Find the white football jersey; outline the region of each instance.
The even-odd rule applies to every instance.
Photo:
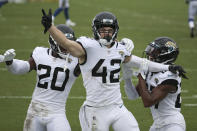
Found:
[[[64,59],[54,57],[51,55],[52,51],[51,49],[42,47],[36,47],[33,52],[32,56],[36,64],[37,77],[37,81],[33,94],[32,98],[32,102],[41,103],[49,109],[46,109],[55,112],[62,111],[60,112],[65,112],[65,106],[68,95],[73,84],[77,77],[75,73],[78,62],[78,59],[72,56],[69,56],[69,59],[67,63]],[[65,71],[64,70],[65,66],[67,67]]]
[[[167,71],[162,71],[164,72],[152,73],[148,73],[148,75],[146,79],[147,86],[149,91],[151,92],[153,88],[155,88],[163,82],[163,83],[168,80],[168,81],[172,81],[177,82],[177,91],[175,92],[168,93],[166,97],[158,103],[150,107],[153,119],[161,124],[174,123],[168,119],[166,122],[166,120],[162,120],[161,118],[165,118],[167,116],[175,116],[177,115],[182,117],[181,113],[180,115],[181,105],[181,95],[180,97],[181,91],[181,78],[176,74],[171,73],[173,72]],[[173,121],[176,123],[176,122],[179,123],[177,119],[178,118],[173,118],[177,121]]]
[[[81,37],[77,40],[78,44],[79,42],[85,50],[86,52],[86,58],[87,58],[84,63],[80,64],[81,74],[82,72],[84,86],[86,89],[86,104],[92,106],[96,106],[96,107],[113,104],[119,104],[123,103],[121,98],[120,87],[120,83],[119,79],[120,73],[120,66],[123,61],[124,61],[125,57],[125,56],[129,56],[132,54],[126,50],[125,46],[120,43],[116,42],[115,43],[111,48],[108,48],[100,44],[99,42],[94,39],[89,38],[85,37]]]

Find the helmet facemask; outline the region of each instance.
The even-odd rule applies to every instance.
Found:
[[[68,54],[65,49],[61,48],[53,38],[50,34],[49,38],[50,48],[51,48],[53,52],[57,53],[61,58],[66,59],[66,58],[68,55]]]
[[[93,19],[92,27],[94,34],[94,38],[100,42],[98,43],[102,43],[101,44],[106,46],[108,45],[111,45],[116,39],[118,32],[119,29],[118,24],[116,17],[112,14],[108,12],[103,12],[99,14]],[[102,38],[100,33],[104,32],[103,31],[106,33],[108,32],[109,33],[107,34],[112,33],[112,36],[107,35],[103,37]],[[113,29],[113,31],[106,31],[102,29],[105,27],[109,27]]]
[[[100,43],[104,45],[110,45],[114,40],[114,29],[110,27],[109,29],[105,29],[108,27],[102,27],[98,29],[99,43]],[[101,32],[102,34],[105,36],[101,36]]]

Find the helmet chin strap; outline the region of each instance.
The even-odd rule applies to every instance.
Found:
[[[64,59],[67,59],[68,55],[69,54],[66,54],[58,53],[59,56]]]
[[[64,73],[67,68],[67,65],[66,64],[70,63],[68,61],[68,59],[70,55],[69,53],[67,54],[65,60],[66,58],[66,63],[64,66]]]
[[[113,43],[112,37],[108,36],[103,37],[105,38],[101,38],[99,39],[99,43],[100,43],[105,46],[110,45],[111,45],[112,41]],[[99,36],[100,36],[100,35],[99,34]]]
[[[106,39],[99,39],[99,43],[100,43],[105,46],[109,45],[113,42],[112,39],[108,42]]]
[[[58,50],[58,53],[57,53],[61,58],[66,59],[67,59],[68,55],[69,57],[68,53],[66,53],[62,52],[59,46],[57,46]]]
[[[59,53],[57,54],[64,59],[65,59],[66,64],[64,66],[64,73],[67,68],[67,64],[69,63],[69,59],[70,53],[66,54],[67,55]]]

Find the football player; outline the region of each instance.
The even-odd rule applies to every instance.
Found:
[[[188,14],[188,18],[189,16],[188,21],[188,22],[190,30],[190,36],[192,39],[195,35],[194,36],[195,26],[195,18],[197,15],[197,0],[185,0],[188,5],[189,3]]]
[[[0,0],[0,8],[4,5],[8,3],[8,0]]]
[[[7,50],[3,57],[3,61],[5,61],[7,65],[7,69],[14,74],[25,74],[33,70],[35,70],[37,74],[37,82],[33,94],[31,102],[28,109],[26,119],[24,123],[24,131],[71,131],[69,123],[65,114],[65,107],[69,92],[74,82],[79,75],[80,71],[78,64],[78,59],[70,55],[67,50],[58,45],[50,34],[49,39],[50,48],[40,47],[36,47],[33,52],[29,60],[25,61],[17,59],[14,59],[15,55],[16,55],[14,49]],[[65,25],[61,24],[56,27],[60,31],[70,40],[75,40],[75,36],[73,30]]]
[[[128,67],[133,64],[138,66],[141,63],[142,59],[138,57],[131,54],[132,46],[124,45],[124,43],[118,42],[116,41],[119,28],[118,22],[116,16],[109,12],[102,12],[97,14],[94,18],[92,22],[92,27],[94,38],[82,37],[79,38],[75,41],[71,41],[68,39],[64,38],[62,33],[56,29],[56,27],[51,24],[52,20],[51,17],[51,9],[47,15],[43,8],[42,10],[43,15],[42,19],[42,23],[45,28],[44,33],[48,31],[53,37],[62,47],[67,49],[72,55],[79,58],[80,67],[82,74],[84,86],[86,90],[86,99],[80,110],[79,117],[82,131],[108,131],[110,126],[116,131],[139,131],[138,123],[135,118],[129,110],[124,106],[123,101],[121,97],[119,75],[120,77],[120,67],[122,63],[128,63]],[[156,63],[149,61],[148,66],[152,70],[168,70],[170,66]],[[181,69],[177,66],[171,66],[170,69]],[[130,44],[131,44],[131,41],[126,41]]]
[[[55,17],[61,13],[61,11],[65,10],[64,11],[64,14],[66,21],[65,25],[66,24],[68,26],[75,26],[76,24],[76,23],[70,20],[69,13],[69,0],[59,0],[59,6],[55,11],[52,17],[53,22],[54,24]]]
[[[139,79],[138,84],[136,87],[137,91],[141,97],[145,107],[150,107],[152,115],[154,121],[149,131],[186,131],[185,121],[183,116],[180,112],[181,108],[181,77],[177,74],[175,74],[169,71],[164,71],[158,72],[154,71],[150,72],[146,70],[146,67],[142,67],[143,72],[139,73],[138,78]],[[145,50],[146,55],[149,60],[156,62],[162,63],[168,65],[173,65],[179,54],[179,49],[175,41],[168,37],[159,37],[149,44]],[[137,94],[135,98],[132,91],[136,92],[135,87],[134,88],[129,79],[126,79],[125,86],[129,99],[137,98]],[[144,75],[144,71],[145,73],[147,75]],[[129,72],[128,70],[125,71]]]

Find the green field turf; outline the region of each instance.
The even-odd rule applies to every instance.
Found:
[[[176,63],[182,65],[186,69],[189,80],[183,80],[182,83],[182,112],[185,118],[187,126],[187,131],[197,131],[197,33],[195,38],[191,39],[189,36],[189,30],[187,20],[187,6],[183,0],[107,0],[70,0],[70,16],[73,21],[77,23],[77,26],[73,28],[76,32],[76,36],[80,36],[84,35],[92,37],[91,26],[91,22],[93,18],[98,12],[105,11],[112,11],[118,18],[120,27],[118,39],[120,40],[124,37],[130,38],[135,42],[135,47],[133,54],[141,56],[144,49],[148,43],[152,41],[155,37],[162,36],[167,36],[171,37],[179,44],[180,50],[180,54]],[[0,8],[0,54],[3,54],[5,50],[12,48],[16,49],[16,58],[27,60],[30,55],[32,50],[37,46],[48,46],[48,35],[43,35],[43,28],[41,24],[41,7],[47,10],[51,7],[54,12],[58,4],[56,0],[53,2],[39,2],[19,4],[10,3]],[[5,64],[0,62],[0,131],[22,131],[23,123],[30,100],[36,81],[36,75],[34,71],[26,75],[13,75],[6,71]],[[71,125],[72,131],[80,131],[78,116],[79,109],[85,99],[85,91],[83,87],[81,77],[77,79],[77,80],[72,89],[67,102],[67,117]],[[123,98],[126,107],[131,111],[138,121],[141,131],[148,131],[152,123],[152,119],[149,108],[144,108],[141,99],[133,101],[128,100],[122,87]],[[63,13],[56,18],[55,24],[60,24],[65,23]]]

